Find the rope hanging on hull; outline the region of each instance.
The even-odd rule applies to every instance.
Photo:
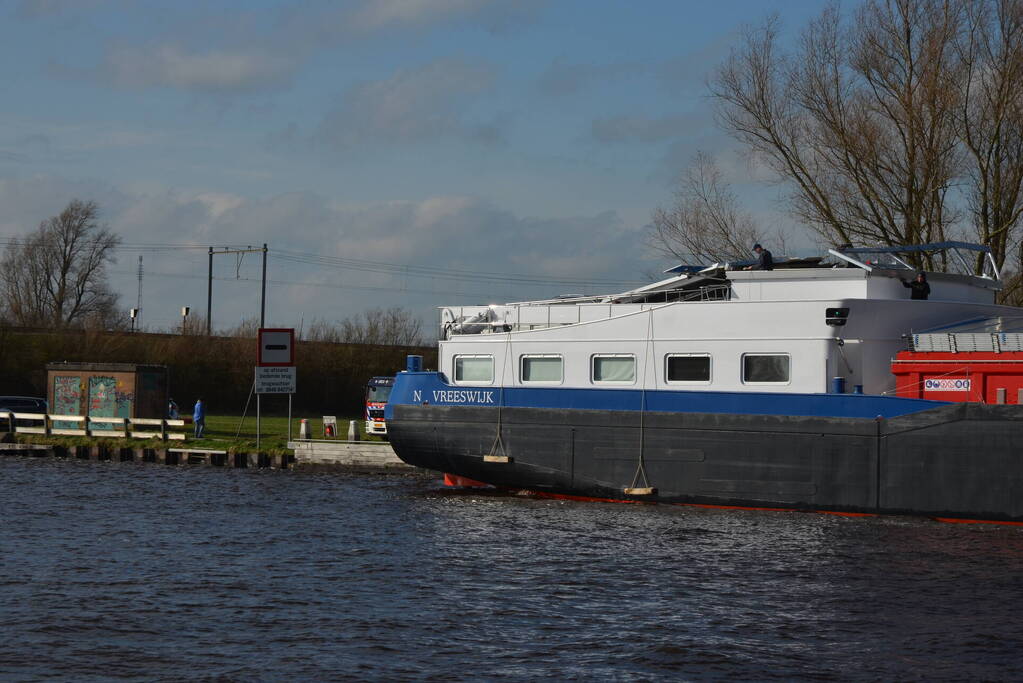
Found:
[[[506,344],[504,357],[502,362],[501,383],[499,395],[498,414],[495,439],[490,449],[489,453],[483,456],[483,461],[493,463],[508,463],[512,462],[512,458],[507,454],[502,435],[502,425],[506,370],[508,361],[511,355],[511,338],[510,331],[506,333]]]
[[[637,467],[630,485],[623,490],[624,495],[639,496],[648,496],[656,494],[656,489],[650,485],[645,468],[644,457],[645,435],[645,421],[647,376],[650,358],[653,354],[653,309],[650,309],[648,320],[646,353],[644,354],[643,379],[641,390],[640,420],[639,433],[639,449]],[[638,487],[640,480],[643,485]]]

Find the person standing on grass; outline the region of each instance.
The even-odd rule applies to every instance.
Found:
[[[200,396],[200,398],[196,401],[193,412],[194,432],[196,438],[203,438],[205,427],[205,407]]]

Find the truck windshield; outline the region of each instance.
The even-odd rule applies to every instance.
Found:
[[[392,388],[391,386],[369,386],[367,389],[367,402],[378,402],[382,403],[388,401]]]

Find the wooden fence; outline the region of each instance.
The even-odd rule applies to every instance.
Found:
[[[187,434],[183,432],[169,432],[168,428],[183,428],[186,424],[184,419],[132,418],[84,416],[78,415],[56,415],[37,413],[9,412],[0,412],[0,420],[6,420],[9,431],[16,433],[27,434],[135,438],[144,439],[157,438],[163,440],[186,440]],[[18,422],[31,422],[30,426]],[[66,426],[72,422],[74,427]],[[53,426],[58,422],[61,426]]]

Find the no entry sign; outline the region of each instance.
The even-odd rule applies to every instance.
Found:
[[[289,366],[294,365],[294,328],[259,328],[258,335],[257,366]]]

